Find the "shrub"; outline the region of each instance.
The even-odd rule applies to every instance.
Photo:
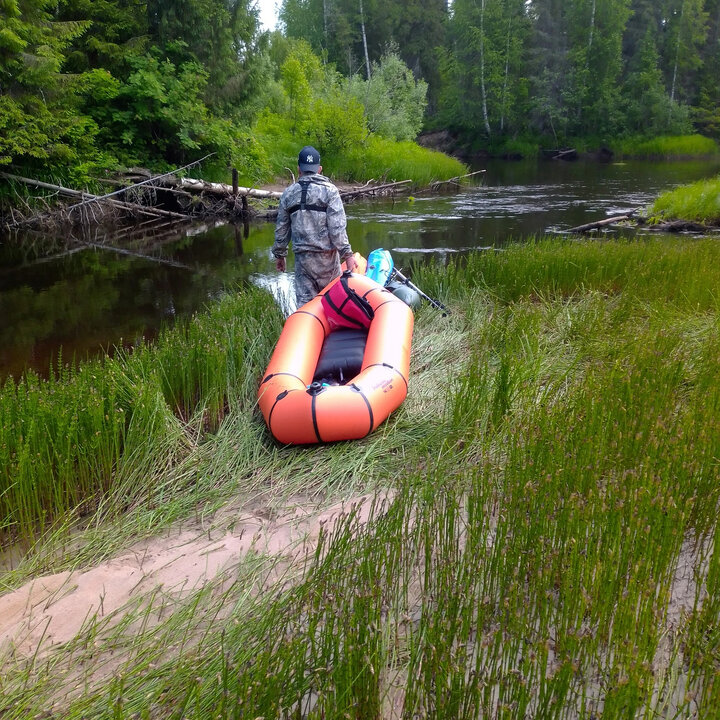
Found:
[[[411,71],[397,54],[389,53],[384,56],[379,63],[374,64],[371,78],[364,82],[358,75],[347,80],[347,93],[363,105],[367,119],[368,128],[377,135],[396,140],[413,140],[421,129],[426,105],[427,83],[422,80],[415,80]]]

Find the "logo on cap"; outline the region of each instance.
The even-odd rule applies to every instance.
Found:
[[[306,158],[306,162],[309,163],[313,163],[314,157],[313,159],[313,155],[307,155]]]

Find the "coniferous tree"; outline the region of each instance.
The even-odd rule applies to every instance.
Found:
[[[4,0],[0,5],[2,28],[0,32],[0,164],[22,161],[28,163],[53,163],[64,164],[78,160],[77,151],[89,151],[95,128],[78,115],[76,109],[76,85],[61,82],[61,71],[67,49],[74,38],[82,34],[88,26],[84,23],[55,21],[51,13],[54,6],[53,0]]]
[[[687,115],[681,106],[671,100],[665,88],[660,66],[655,33],[652,28],[648,26],[645,36],[628,62],[623,88],[624,104],[624,129],[627,133],[647,135],[664,134],[679,134],[688,130]]]
[[[698,85],[698,91],[693,116],[699,130],[720,139],[720,83],[718,79],[720,75],[720,0],[707,0],[705,7],[708,17],[708,31],[705,43],[701,53],[702,64],[698,71],[697,81]]]
[[[569,70],[564,95],[568,108],[569,130],[572,135],[615,134],[621,125],[618,84],[622,67],[622,36],[629,13],[627,0],[572,0],[567,6],[567,23],[569,42]]]
[[[565,6],[563,0],[531,0],[528,5],[532,26],[532,33],[529,45],[529,61],[530,95],[533,99],[530,115],[533,129],[542,135],[552,135],[555,146],[561,145],[568,131],[568,114],[565,102],[566,82],[570,65]]]

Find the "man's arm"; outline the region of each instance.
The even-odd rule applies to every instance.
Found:
[[[333,188],[334,191],[328,201],[327,210],[327,218],[328,236],[332,246],[338,250],[341,261],[345,261],[349,270],[353,271],[356,267],[356,263],[353,256],[353,252],[348,239],[346,228],[347,222],[343,204],[337,189]]]
[[[276,267],[280,272],[284,272],[286,268],[286,258],[291,237],[291,221],[284,204],[285,194],[280,199],[275,231],[275,241],[272,248],[272,253],[276,260]]]

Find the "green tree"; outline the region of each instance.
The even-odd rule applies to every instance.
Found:
[[[697,72],[702,63],[700,51],[707,35],[708,14],[704,10],[704,0],[678,0],[669,9],[670,11],[666,19],[668,31],[667,51],[669,91],[671,100],[688,101],[695,97]]]
[[[661,70],[659,64],[659,58],[653,29],[648,27],[644,38],[628,63],[623,89],[625,122],[625,129],[632,134],[656,135],[661,134],[680,134],[689,130],[687,119],[687,114],[681,106],[671,100],[665,89]]]
[[[708,32],[701,56],[702,64],[698,71],[698,91],[693,114],[694,121],[701,132],[720,138],[720,84],[717,79],[720,75],[720,0],[707,0],[705,7],[708,15]]]
[[[622,40],[626,23],[630,15],[629,0],[573,0],[568,3],[569,71],[565,97],[570,109],[570,133],[582,135],[615,135],[622,126],[619,85],[622,68]]]
[[[21,163],[32,165],[53,165],[61,167],[69,162],[76,162],[92,153],[92,139],[96,130],[94,125],[78,114],[76,107],[76,86],[60,74],[66,50],[74,38],[82,34],[88,25],[77,22],[54,22],[51,12],[54,6],[53,0],[3,0],[0,4],[0,152],[0,164]]]
[[[266,67],[262,60],[265,44],[257,41],[259,24],[258,11],[251,0],[147,0],[148,31],[152,42],[163,50],[169,60],[177,66],[190,62],[197,62],[208,72],[205,96],[210,105],[224,112],[238,111],[258,91],[267,78]]]
[[[365,55],[366,47],[369,63],[376,63],[393,48],[417,78],[424,79],[436,87],[439,81],[437,49],[443,45],[447,7],[445,0],[333,0],[282,0],[279,16],[288,37],[307,40],[316,52],[348,77],[358,74],[367,77]]]
[[[55,14],[60,20],[86,23],[88,29],[82,36],[75,38],[65,60],[64,68],[67,72],[80,73],[92,69],[103,68],[115,77],[120,78],[126,77],[129,70],[127,58],[146,53],[149,44],[146,3],[134,0],[60,0]]]
[[[528,56],[528,76],[530,80],[530,95],[533,99],[530,114],[531,125],[534,130],[542,135],[552,135],[556,146],[560,145],[568,130],[568,110],[565,103],[566,81],[570,65],[565,6],[562,0],[532,0],[527,6],[532,28]]]
[[[357,75],[347,81],[347,92],[363,106],[369,130],[381,136],[396,140],[414,140],[421,128],[426,104],[427,82],[415,79],[412,72],[396,53],[392,52],[382,57],[379,63],[374,63],[370,79],[364,81]]]

